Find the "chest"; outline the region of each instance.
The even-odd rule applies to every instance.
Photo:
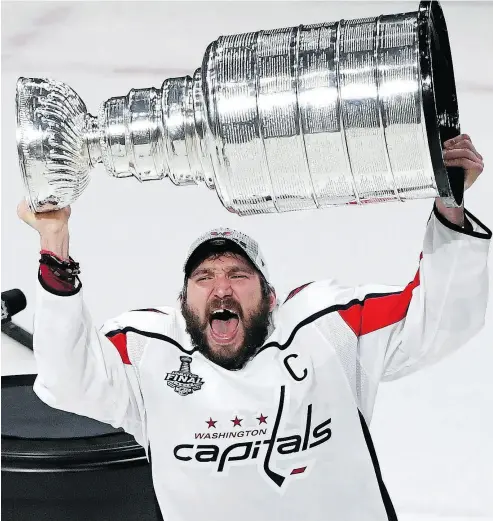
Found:
[[[355,475],[370,483],[375,475],[363,435],[353,385],[348,375],[353,373],[357,346],[353,337],[336,318],[330,320],[325,319],[295,327],[277,329],[253,359],[241,371],[227,371],[212,363],[199,353],[181,349],[175,344],[150,340],[140,364],[141,387],[144,400],[148,440],[152,451],[153,473],[162,493],[169,501],[178,502],[184,510],[189,506],[189,496],[185,493],[191,486],[203,492],[203,501],[224,505],[225,497],[233,506],[246,485],[253,505],[268,502],[283,508],[282,519],[300,519],[303,514],[299,510],[311,496],[317,504],[333,504],[352,489]],[[291,500],[285,502],[288,493]]]
[[[341,347],[315,323],[307,325],[289,336],[280,332],[270,338],[266,346],[241,371],[228,371],[212,363],[200,353],[183,351],[173,345],[150,339],[140,369],[143,394],[151,436],[152,430],[161,430],[170,440],[183,437],[204,440],[216,440],[220,443],[226,440],[262,437],[281,433],[294,436],[295,443],[305,447],[320,440],[322,430],[330,424],[334,416],[343,416],[345,411],[355,409],[353,394],[337,350]]]

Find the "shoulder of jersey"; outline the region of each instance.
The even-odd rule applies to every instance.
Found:
[[[313,284],[313,281],[311,281],[295,288],[296,289],[291,290],[286,298],[283,303],[283,305],[285,304],[303,290],[312,284]]]
[[[325,301],[333,299],[340,300],[341,294],[341,290],[345,290],[346,288],[342,286],[335,279],[325,279],[327,280],[314,281],[303,284],[291,290],[286,298],[281,305],[291,304],[295,305],[295,303],[308,299],[317,298],[321,298]]]
[[[303,284],[293,289],[281,305],[279,309],[279,319],[288,321],[299,322],[317,314],[322,314],[331,312],[348,304],[354,297],[354,288],[344,286],[334,279],[327,279]]]
[[[170,327],[177,319],[177,310],[171,307],[159,307],[155,308],[145,308],[132,310],[124,313],[106,322],[103,327],[103,331],[106,333],[110,331],[117,330],[131,329],[144,332],[162,334],[168,334]]]

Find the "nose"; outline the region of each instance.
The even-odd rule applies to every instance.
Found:
[[[233,292],[229,278],[223,275],[221,275],[216,277],[214,287],[214,295],[219,298],[222,299],[228,296],[231,296]]]

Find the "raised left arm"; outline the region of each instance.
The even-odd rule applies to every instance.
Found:
[[[464,208],[446,208],[441,201],[437,200],[427,225],[418,271],[412,283],[400,288],[376,285],[365,285],[356,288],[345,298],[355,304],[338,312],[357,336],[359,365],[366,377],[368,391],[362,395],[360,405],[370,418],[378,381],[397,379],[436,362],[464,345],[483,327],[488,297],[488,275],[487,260],[492,232]],[[447,166],[461,166],[465,171],[465,187],[469,189],[483,170],[482,157],[476,152],[468,136],[460,136],[448,143],[443,153]]]
[[[398,378],[436,361],[467,342],[483,326],[488,294],[488,282],[487,259],[491,232],[462,206],[458,208],[447,208],[438,197],[425,237],[419,274],[420,282],[413,294],[405,318],[395,332],[394,342],[390,342],[384,367],[384,379]],[[484,169],[483,158],[477,151],[468,135],[462,134],[444,143],[443,154],[446,167],[461,167],[464,171],[464,190],[470,189]]]

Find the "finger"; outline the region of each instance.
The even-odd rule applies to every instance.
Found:
[[[462,139],[455,138],[454,140],[450,140],[444,143],[444,149],[468,148],[474,147],[471,140],[469,140],[461,138]]]
[[[463,142],[478,156],[481,161],[483,160],[483,156],[477,151],[472,141],[467,141],[467,140]]]
[[[447,141],[444,144],[444,148],[448,149],[459,148],[467,148],[471,150],[483,161],[483,156],[477,151],[469,135],[465,134],[461,135],[457,137]]]
[[[444,142],[444,147],[448,148],[453,146],[458,142],[464,140],[472,141],[471,140],[468,134],[461,134]]]
[[[444,161],[445,166],[450,167],[460,167],[467,170],[477,171],[479,176],[483,169],[482,163],[478,163],[465,158],[459,159],[452,159]]]
[[[22,218],[30,212],[30,210],[25,200],[23,200],[18,204],[17,208],[17,212],[19,217]]]
[[[463,140],[459,143],[458,143],[456,147],[453,148],[462,148],[462,146],[465,148],[467,148],[472,151],[473,151],[476,156],[482,160],[483,159],[481,155],[476,149],[474,145],[471,140]],[[459,144],[463,145],[459,147]]]
[[[31,211],[29,207],[25,201],[22,202],[18,204],[17,211],[18,217],[23,221],[30,226],[34,227],[36,220],[35,214]]]
[[[483,158],[476,149],[472,141],[463,139],[465,140],[462,140],[458,141],[452,146],[447,148],[447,150],[460,149],[464,148],[473,151],[477,156],[479,158],[482,160]]]
[[[450,159],[456,159],[465,158],[478,163],[482,163],[482,161],[476,153],[472,150],[468,148],[463,148],[459,149],[448,149],[443,151],[443,158],[447,160]]]

